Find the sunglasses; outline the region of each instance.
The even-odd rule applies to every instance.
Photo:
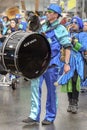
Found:
[[[55,12],[51,10],[47,10],[47,13],[53,13]]]
[[[71,24],[77,24],[78,26],[78,22],[71,22]]]

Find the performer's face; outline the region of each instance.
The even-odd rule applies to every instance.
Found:
[[[72,27],[73,30],[78,31],[79,29],[79,25],[77,21],[77,20],[74,19],[71,23]]]
[[[53,11],[49,10],[48,10],[46,14],[48,21],[51,23],[57,19],[58,18],[58,14]]]

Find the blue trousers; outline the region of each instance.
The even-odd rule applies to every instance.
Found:
[[[54,120],[56,116],[58,103],[57,97],[56,86],[55,88],[54,83],[57,79],[58,75],[58,68],[56,67],[51,67],[53,68],[48,68],[46,72],[43,75],[36,79],[31,80],[31,108],[29,116],[30,117],[35,120],[40,121],[41,106],[41,102],[42,86],[43,80],[45,80],[47,88],[47,93],[46,108],[46,113],[44,119],[48,120],[49,121],[54,121]]]

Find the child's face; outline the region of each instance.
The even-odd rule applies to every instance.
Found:
[[[10,26],[13,28],[17,27],[16,26],[16,22],[13,20],[11,21],[10,22]]]

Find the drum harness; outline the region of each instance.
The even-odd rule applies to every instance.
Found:
[[[44,34],[50,31],[53,30],[57,27],[59,26],[57,25],[61,25],[59,23],[55,25],[50,27],[49,29],[44,32],[41,33],[44,35],[46,35]],[[55,64],[50,65],[52,66],[48,66],[48,70],[49,69],[56,66]],[[51,23],[47,22],[49,28],[50,25],[50,24]]]

